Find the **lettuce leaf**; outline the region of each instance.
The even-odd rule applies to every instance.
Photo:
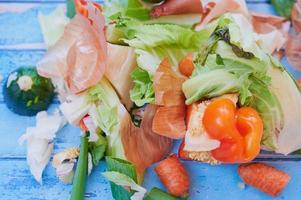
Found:
[[[153,103],[155,99],[154,92],[153,84],[151,75],[146,71],[142,69],[138,68],[134,70],[131,75],[132,79],[134,82],[134,86],[130,93],[131,100],[139,107],[140,107],[146,104],[147,103]]]
[[[120,126],[119,109],[120,101],[115,91],[108,81],[104,77],[99,83],[91,88],[87,92],[87,98],[89,103],[94,104],[90,108],[89,113],[95,125],[105,132],[108,141],[107,154],[108,155],[120,158],[125,158],[124,151],[121,139],[120,132]]]
[[[185,56],[189,53],[193,52],[197,52],[207,41],[216,28],[218,23],[212,23],[199,32],[194,31],[194,30],[176,25],[166,24],[153,24],[149,25],[141,24],[137,24],[131,25],[125,28],[127,39],[124,40],[129,46],[134,47],[137,55],[137,62],[139,67],[143,69],[148,71],[150,74],[154,74],[161,61],[165,58],[169,58],[173,66],[177,68],[179,61]]]
[[[140,20],[149,20],[150,18],[150,10],[144,7],[144,5],[138,0],[128,0],[124,1],[118,0],[107,0],[105,1],[104,12],[105,17],[106,16],[108,22],[109,20],[110,19],[114,19],[120,16],[128,17]]]

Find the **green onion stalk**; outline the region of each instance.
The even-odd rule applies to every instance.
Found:
[[[83,200],[84,198],[85,189],[87,173],[88,173],[88,140],[89,132],[87,131],[86,130],[83,136],[81,136],[81,140],[80,153],[76,169],[75,175],[73,180],[73,184],[71,196],[71,200]]]

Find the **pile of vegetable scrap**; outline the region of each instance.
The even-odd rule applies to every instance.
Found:
[[[112,195],[116,200],[137,199],[167,199],[188,198],[190,186],[189,173],[179,159],[214,164],[244,163],[239,166],[238,173],[244,182],[272,196],[278,196],[291,179],[289,175],[263,163],[251,163],[263,149],[287,155],[301,149],[301,136],[300,132],[301,100],[300,86],[280,62],[283,55],[283,48],[289,61],[296,69],[300,69],[300,7],[301,1],[272,1],[278,11],[283,17],[248,12],[245,0],[200,1],[196,0],[149,0],[107,1],[103,6],[83,0],[67,0],[67,18],[60,8],[49,15],[38,14],[44,38],[49,49],[37,65],[37,72],[21,69],[9,75],[5,89],[5,97],[9,108],[18,114],[33,115],[47,108],[53,97],[54,88],[61,102],[59,108],[62,116],[58,113],[52,118],[43,112],[37,115],[37,126],[28,130],[22,141],[26,139],[28,143],[28,162],[36,179],[41,182],[42,172],[48,162],[53,147],[50,143],[65,120],[70,124],[82,128],[81,146],[68,149],[54,156],[53,165],[60,180],[66,183],[73,183],[71,199],[83,199],[87,175],[91,173],[92,167],[98,165],[100,160],[105,158],[108,170],[102,174],[111,182]],[[148,192],[142,186],[144,173],[148,167],[158,162],[155,171],[166,188],[168,193],[155,188]],[[170,152],[174,140],[182,140],[177,155]],[[44,128],[46,122],[54,122],[49,130]],[[42,150],[38,156],[33,149],[36,145]],[[291,16],[294,32],[289,32]],[[39,136],[42,129],[50,135]],[[44,159],[36,161],[36,157]]]

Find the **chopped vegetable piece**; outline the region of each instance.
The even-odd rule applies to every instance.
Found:
[[[301,0],[297,0],[293,7],[292,11],[292,15],[291,18],[294,29],[296,33],[300,33],[301,31]]]
[[[277,13],[281,16],[288,18],[290,18],[293,5],[294,5],[295,0],[271,0],[271,2],[273,5]]]
[[[70,18],[72,18],[76,15],[76,11],[75,4],[74,0],[66,0],[67,11],[66,15]]]
[[[254,30],[258,33],[265,33],[273,31],[276,28],[281,30],[283,27],[283,25],[286,20],[284,17],[277,16],[264,14],[260,13],[252,12],[251,15],[252,19],[251,19]]]
[[[27,152],[26,156],[27,162],[29,166],[31,174],[34,176],[35,180],[42,184],[42,174],[44,169],[47,165],[50,159],[51,155],[54,145],[52,142],[55,137],[56,133],[65,125],[65,121],[63,117],[57,112],[53,115],[48,115],[46,111],[42,111],[36,114],[36,126],[32,127],[28,127],[25,134],[24,134],[19,138],[18,142],[21,146],[26,140],[27,144]]]
[[[44,14],[41,12],[38,13],[39,26],[40,25],[46,47],[48,48],[54,45],[60,38],[63,35],[65,26],[70,22],[69,18],[65,16],[65,9],[63,5],[57,7],[54,11],[48,14]]]
[[[195,151],[188,151],[184,150],[185,142],[185,140],[184,139],[180,146],[178,150],[178,154],[179,158],[183,159],[184,160],[191,160],[201,162],[208,163],[212,165],[220,164],[220,161],[217,160],[212,156],[210,151],[203,151],[199,152]]]
[[[179,71],[185,76],[189,77],[191,76],[193,71],[195,67],[193,61],[193,54],[191,53],[189,54],[182,59],[179,64]]]
[[[72,93],[76,94],[81,92],[94,85],[99,82],[105,72],[107,55],[107,45],[104,33],[104,24],[105,26],[104,18],[99,10],[94,7],[88,6],[89,15],[89,19],[80,15],[76,15],[65,28],[64,34],[58,42],[51,48],[37,65],[38,73],[42,76],[53,79],[59,79],[61,84],[63,82],[65,87],[67,87]]]
[[[80,149],[75,147],[71,147],[66,149],[65,150],[54,155],[52,162],[52,166],[56,169],[56,174],[59,179],[64,183],[69,184],[67,183],[72,183],[74,175],[74,170],[78,156],[80,155]]]
[[[185,135],[186,130],[185,119],[185,105],[181,105],[179,106],[174,106],[168,107],[164,106],[162,107],[158,107],[158,108],[154,117],[152,125],[152,130],[156,133],[163,136],[174,139],[180,139],[184,137]]]
[[[298,79],[299,87],[301,87],[301,78]]]
[[[131,196],[131,200],[143,200],[143,198],[147,191],[146,189],[136,183],[133,179],[126,175],[115,171],[108,171],[101,174],[106,177],[108,180],[117,185],[120,186],[127,188],[128,188],[133,191],[135,191],[133,195]],[[119,200],[125,200],[124,196],[123,198]],[[117,200],[119,199],[114,199]]]
[[[155,170],[161,181],[167,189],[171,195],[186,198],[189,194],[189,190],[190,182],[188,174],[186,170],[176,155],[172,155],[167,158],[159,163],[155,168]]]
[[[131,72],[131,77],[134,83],[134,87],[131,89],[130,93],[130,97],[133,102],[135,102],[135,105],[139,107],[140,107],[148,103],[153,103],[155,99],[154,92],[152,77],[148,72],[140,68],[137,68]]]
[[[97,135],[99,136],[99,139],[95,142],[89,142],[88,149],[89,147],[89,152],[91,153],[93,165],[96,166],[99,164],[100,160],[104,157],[107,146],[107,141],[105,137],[101,135]]]
[[[184,104],[184,95],[182,91],[182,83],[184,82],[184,78],[181,77],[173,71],[170,61],[168,59],[164,59],[159,66],[155,74],[154,79],[155,102],[156,105],[167,106],[179,106]]]
[[[197,0],[166,0],[165,2],[161,4],[154,7],[153,8],[151,12],[151,16],[154,17],[166,16],[171,15],[183,14],[198,13],[202,14],[202,6],[201,1]]]
[[[81,140],[80,153],[73,181],[73,183],[71,195],[71,200],[83,200],[85,191],[86,179],[88,172],[88,136],[86,135],[81,137]],[[84,133],[87,134],[89,133]]]
[[[86,17],[88,17],[89,13],[88,12],[88,1],[86,0],[73,0],[75,4],[76,12],[81,14],[82,15]],[[100,11],[102,10],[100,5],[94,2],[91,4],[89,4],[96,8],[100,10]]]
[[[133,103],[130,97],[130,91],[134,84],[131,77],[131,73],[137,65],[135,53],[133,48],[127,46],[115,45],[108,43],[108,50],[107,67],[105,73],[106,78],[109,80],[116,90],[119,96],[120,96],[121,102],[125,105],[128,110],[132,107]]]
[[[218,139],[221,143],[220,147],[211,151],[214,158],[220,161],[232,163],[233,162],[247,162],[252,160],[259,154],[260,150],[260,144],[263,132],[263,124],[261,119],[257,111],[252,108],[248,107],[243,107],[237,110],[233,102],[227,99],[217,99],[208,105],[205,111],[203,122],[206,131],[212,139]]]
[[[144,199],[145,200],[177,200],[179,199],[163,191],[158,188],[152,188],[150,192],[148,192]]]
[[[238,171],[239,175],[244,182],[270,195],[275,197],[279,195],[284,189],[290,180],[290,176],[286,173],[266,164],[262,163],[251,163],[249,164],[243,164],[238,167]]]
[[[4,99],[7,106],[10,110],[20,115],[32,116],[43,110],[47,110],[48,106],[49,106],[53,99],[55,94],[54,92],[54,88],[50,80],[46,78],[39,76],[35,68],[24,68],[22,67],[12,72],[8,77],[5,84],[4,83],[3,89]]]
[[[213,20],[228,12],[231,12],[240,13],[246,16],[248,15],[248,11],[246,6],[246,2],[245,1],[231,0],[221,0],[217,2],[216,2],[213,7],[202,19],[201,23],[200,24],[196,26],[196,30],[198,30],[198,31],[204,28],[204,26]]]
[[[140,128],[136,127],[132,122],[129,113],[125,116],[121,123],[121,127],[122,133],[121,137],[124,150],[127,159],[135,165],[137,171],[138,179],[139,184],[142,181],[144,172],[146,168],[152,164],[161,160],[170,153],[171,148],[172,144],[172,140],[166,137],[154,133],[152,129],[153,119],[157,109],[158,108],[154,105],[151,104],[146,107],[143,119],[142,120]]]
[[[151,3],[159,3],[165,0],[143,0],[143,1]]]
[[[286,54],[288,61],[296,70],[301,71],[301,33],[298,33],[300,34],[293,36],[294,35],[290,35],[286,44]]]
[[[106,157],[107,171],[113,171],[118,172],[125,175],[129,177],[135,182],[137,182],[137,177],[135,167],[129,162],[125,160],[120,159],[111,157]],[[133,193],[134,192],[130,192],[123,187],[111,182],[111,189],[113,197],[117,200],[130,200],[130,198]]]

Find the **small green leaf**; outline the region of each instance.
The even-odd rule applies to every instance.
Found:
[[[276,11],[279,15],[284,17],[289,18],[291,17],[291,14],[292,8],[295,2],[295,0],[271,0],[272,3]]]
[[[91,153],[93,165],[96,166],[97,166],[99,162],[104,156],[106,150],[107,144],[106,138],[104,136],[100,135],[99,134],[99,138],[97,142],[89,142],[89,146],[88,148],[90,153]]]
[[[147,194],[145,198],[143,199],[146,200],[177,200],[179,199],[163,191],[158,188],[152,188],[152,190],[148,193]]]
[[[123,174],[129,177],[135,181],[136,183],[137,181],[137,177],[135,167],[129,162],[125,160],[120,159],[111,157],[106,157],[107,171],[115,171]],[[130,200],[131,196],[132,196],[133,192],[129,192],[126,190],[121,186],[116,185],[115,183],[111,183],[111,188],[112,194],[115,200]]]
[[[67,11],[66,15],[70,18],[73,18],[76,14],[76,10],[74,0],[66,0]]]

